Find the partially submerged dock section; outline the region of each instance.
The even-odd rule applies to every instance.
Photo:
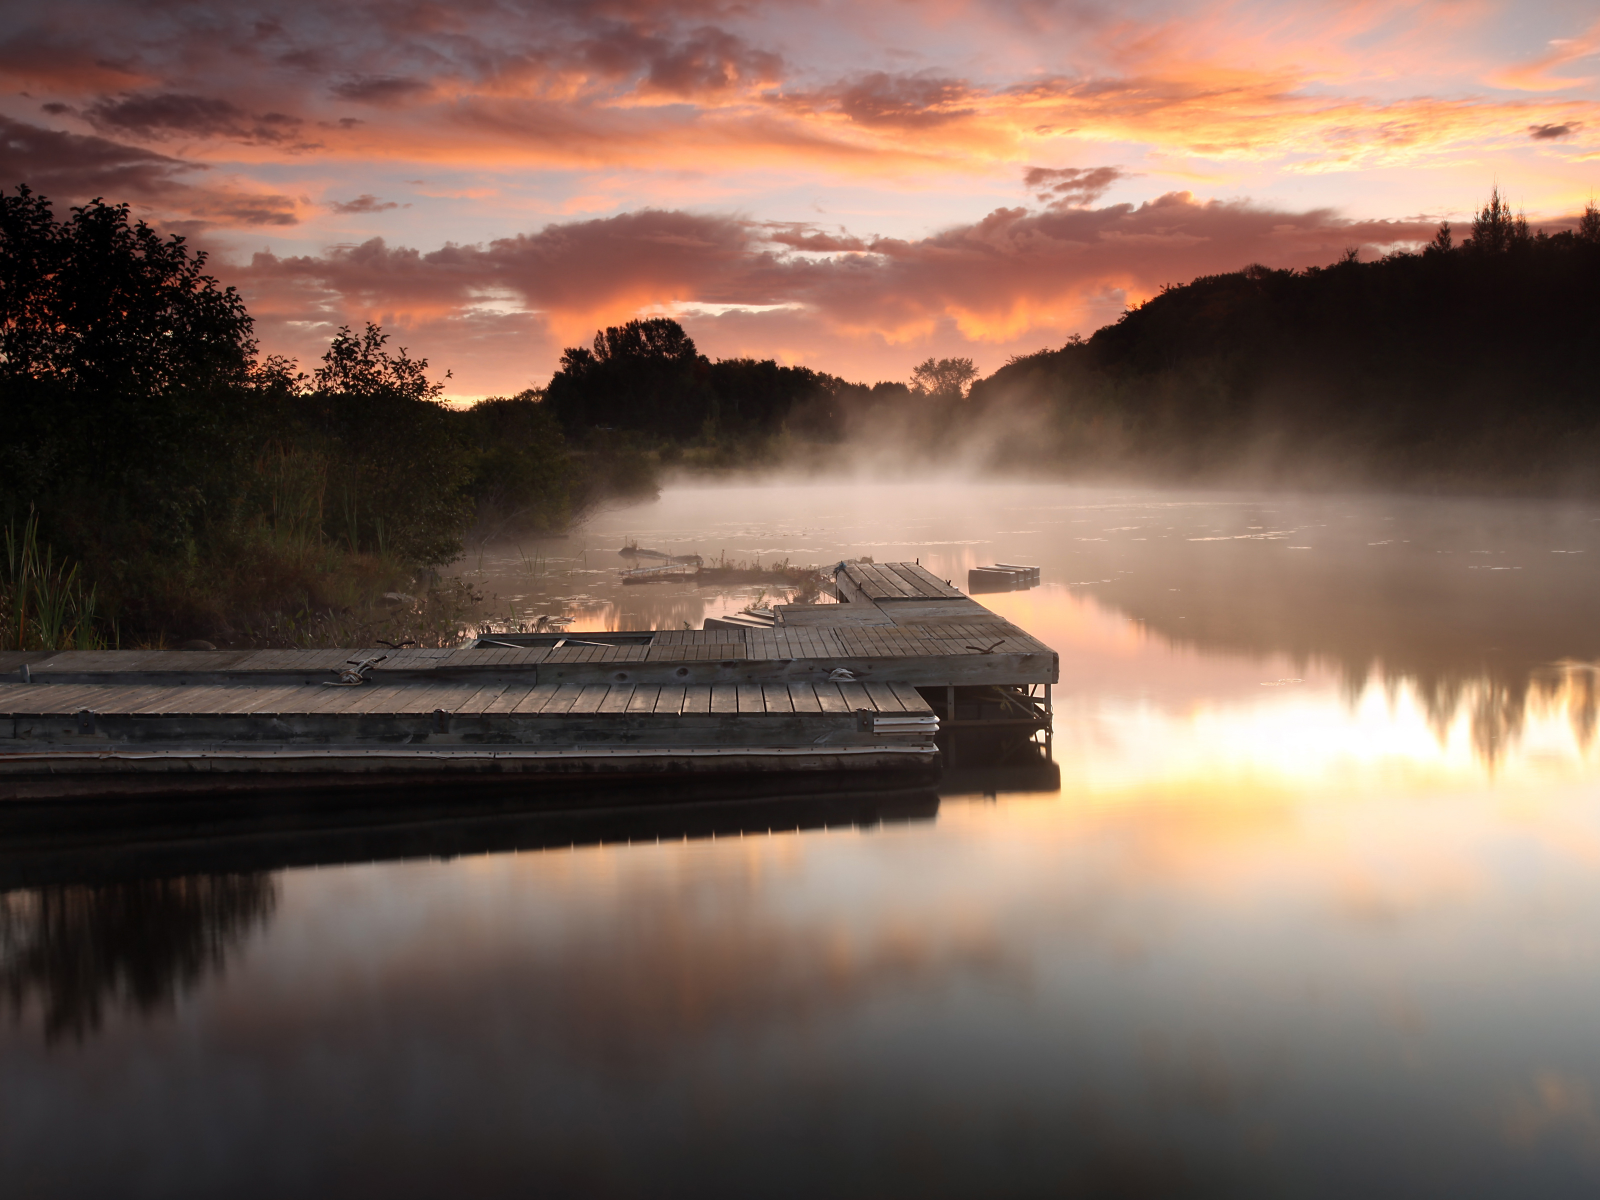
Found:
[[[848,564],[834,573],[841,603],[777,606],[771,626],[696,630],[496,635],[450,650],[128,651],[0,654],[0,800],[272,791],[495,781],[524,785],[788,774],[931,780],[938,772],[940,731],[1004,740],[1049,735],[1049,687],[1058,677],[1057,657],[1047,647],[914,564]]]

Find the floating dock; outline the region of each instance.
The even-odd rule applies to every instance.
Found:
[[[848,563],[833,573],[840,603],[777,606],[771,626],[698,630],[492,635],[458,649],[36,652],[0,654],[0,801],[135,797],[502,781],[524,786],[821,772],[847,781],[934,779],[954,735],[1031,742],[1049,730],[1049,687],[1058,680],[1058,658],[1050,649],[917,565]]]

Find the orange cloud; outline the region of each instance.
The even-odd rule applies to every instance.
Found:
[[[1006,344],[1025,338],[1059,340],[1070,330],[1112,319],[1121,303],[1146,297],[1166,284],[1259,261],[1278,267],[1330,262],[1352,245],[1382,249],[1430,237],[1426,222],[1346,221],[1325,210],[1292,213],[1239,202],[1198,201],[1188,193],[1172,193],[1144,204],[1053,210],[998,209],[981,220],[922,239],[861,239],[787,223],[771,226],[731,216],[647,210],[610,218],[548,225],[540,231],[475,246],[448,245],[432,252],[387,246],[380,238],[313,257],[260,254],[234,276],[257,311],[262,304],[280,321],[298,311],[331,323],[368,317],[418,323],[448,322],[507,308],[538,324],[545,336],[579,342],[597,325],[615,323],[646,309],[763,314],[763,329],[810,329],[809,342],[870,344],[886,352],[945,333],[971,343]],[[526,370],[548,375],[556,353],[553,344],[530,356]],[[814,360],[809,366],[838,370],[838,365]]]
[[[1091,143],[1129,143],[1158,160],[1198,158],[1312,171],[1422,163],[1462,151],[1515,147],[1530,127],[1572,128],[1574,149],[1595,151],[1596,102],[1586,95],[1507,99],[1449,85],[1400,96],[1371,94],[1423,65],[1436,74],[1493,7],[1351,4],[1269,18],[1242,4],[1114,19],[1075,9],[948,7],[935,17],[896,10],[906,45],[963,21],[979,39],[998,22],[1032,22],[1040,32],[1006,50],[1053,68],[1003,71],[937,66],[908,70],[834,68],[826,57],[797,62],[775,49],[778,9],[765,4],[611,3],[579,6],[530,0],[516,17],[495,7],[339,9],[291,3],[268,16],[243,6],[207,16],[203,46],[178,5],[128,5],[126,14],[85,0],[65,0],[48,19],[0,44],[0,63],[37,62],[30,77],[75,100],[63,106],[117,137],[156,142],[184,136],[188,156],[264,162],[308,154],[343,163],[404,159],[499,171],[623,165],[633,169],[755,170],[765,166],[865,175],[985,174]],[[1468,54],[1474,68],[1508,86],[1554,93],[1582,82],[1550,74],[1600,47],[1597,26],[1532,63],[1499,68]],[[151,36],[131,36],[136,22],[151,24]]]

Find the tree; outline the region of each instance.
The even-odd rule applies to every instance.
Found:
[[[1592,198],[1586,205],[1578,226],[1577,235],[1580,240],[1594,244],[1600,244],[1600,210]]]
[[[1526,217],[1520,214],[1513,216],[1509,204],[1501,195],[1496,184],[1492,190],[1490,198],[1473,222],[1473,236],[1469,243],[1470,247],[1480,253],[1494,254],[1505,253],[1514,247],[1526,244],[1530,239]]]
[[[491,397],[453,415],[473,456],[473,472],[470,490],[475,506],[476,537],[512,532],[535,532],[562,528],[576,514],[578,482],[559,424],[538,391],[529,390],[513,397]]]
[[[977,372],[970,358],[951,358],[935,360],[931,356],[913,370],[911,378],[911,389],[913,393],[944,398],[964,398],[977,378]]]
[[[1453,247],[1452,229],[1448,221],[1443,221],[1440,225],[1433,240],[1429,244],[1426,250],[1438,253],[1449,253]]]
[[[430,381],[426,374],[428,359],[410,359],[406,347],[400,347],[397,355],[392,355],[384,348],[389,337],[376,325],[368,321],[363,335],[353,336],[349,326],[341,327],[323,358],[323,365],[315,370],[313,379],[317,388],[350,396],[370,396],[384,394],[416,401],[434,401],[444,392],[444,383]]]
[[[439,401],[444,385],[427,378],[428,359],[412,359],[403,346],[396,355],[385,349],[389,337],[371,321],[359,336],[342,326],[313,375],[313,390],[297,403],[310,440],[320,443],[320,453],[331,463],[325,531],[354,550],[373,551],[419,565],[447,562],[460,552],[462,535],[472,506],[468,494],[472,476],[470,457],[447,407]]]
[[[591,348],[567,348],[546,390],[546,400],[566,431],[573,436],[599,431],[628,431],[682,440],[718,423],[717,399],[708,382],[709,363],[698,352],[693,341],[676,321],[655,317],[597,331]]]
[[[6,421],[0,444],[0,516],[34,504],[45,517],[44,535],[65,548],[91,527],[126,559],[141,545],[181,546],[226,490],[250,418],[245,392],[256,350],[250,317],[237,293],[204,273],[205,254],[190,252],[181,236],[161,237],[142,222],[130,223],[127,206],[91,201],[57,222],[49,201],[24,187],[0,196],[0,397]]]
[[[236,381],[247,371],[256,354],[251,320],[237,292],[204,273],[205,252],[191,254],[179,235],[162,238],[141,221],[129,226],[127,204],[107,205],[98,199],[72,210],[68,220],[55,222],[49,200],[21,185],[14,196],[0,193],[0,372],[9,377],[65,382],[78,388],[114,387],[144,396],[221,379]]]
[[[677,322],[666,318],[654,318],[647,320],[633,320],[619,327],[610,327],[596,333],[593,345],[593,355],[599,363],[627,359],[664,360],[679,363],[693,363],[698,356],[694,342]]]

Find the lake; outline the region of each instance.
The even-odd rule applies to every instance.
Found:
[[[1600,1186],[1600,748],[1596,748],[1600,509],[1540,503],[1206,493],[951,481],[671,489],[658,502],[599,515],[571,538],[474,548],[458,566],[512,623],[565,614],[576,629],[675,628],[778,597],[755,586],[711,594],[681,583],[621,586],[625,540],[673,554],[830,566],[841,559],[916,560],[961,587],[972,565],[1038,563],[1040,587],[978,598],[1060,652],[1053,745],[1059,788],[964,771],[927,801],[826,809],[733,802],[533,840],[422,829],[376,861],[270,870],[223,869],[11,891],[0,903],[0,1166],[13,1196],[554,1195],[611,1196],[1589,1196]]]

